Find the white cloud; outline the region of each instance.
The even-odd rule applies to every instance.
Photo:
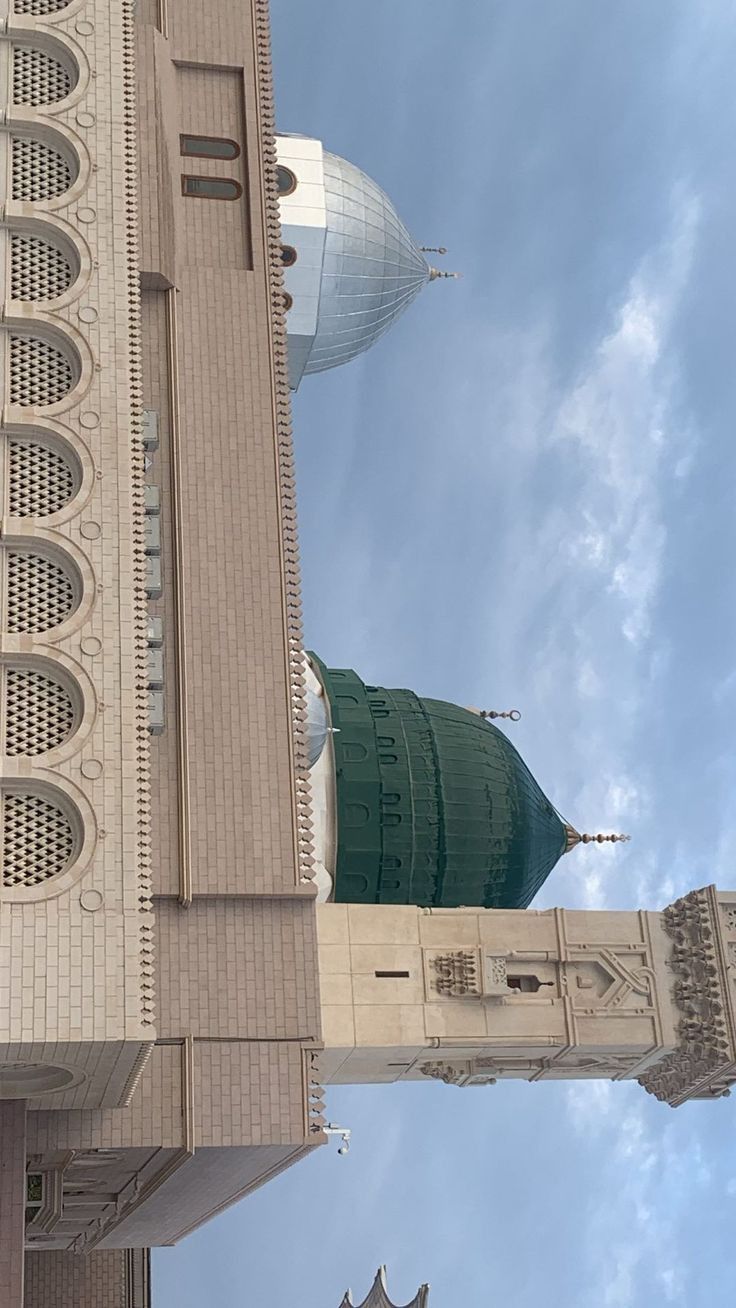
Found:
[[[593,1300],[618,1308],[627,1308],[640,1300],[644,1284],[656,1283],[667,1303],[686,1303],[687,1277],[680,1253],[679,1230],[692,1202],[694,1189],[707,1187],[711,1177],[698,1140],[660,1125],[640,1088],[607,1083],[615,1098],[615,1112],[609,1112],[609,1094],[604,1094],[605,1114],[598,1120],[592,1114],[582,1129],[592,1140],[603,1135],[602,1168],[596,1192],[591,1193],[587,1221],[580,1237],[581,1276],[585,1283],[578,1306],[584,1308]],[[577,1131],[581,1131],[581,1099],[572,1086],[566,1103]],[[666,1181],[667,1205],[661,1205],[663,1177]]]

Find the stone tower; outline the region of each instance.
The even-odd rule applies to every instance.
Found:
[[[528,1080],[593,1079],[636,1080],[659,1099],[675,1107],[691,1098],[713,1099],[727,1093],[736,1075],[736,895],[710,886],[684,896],[662,912],[620,911],[429,909],[409,906],[326,904],[318,906],[319,958],[325,1050],[322,1076],[327,1083],[381,1083],[429,1078],[460,1086],[483,1085],[510,1078]]]

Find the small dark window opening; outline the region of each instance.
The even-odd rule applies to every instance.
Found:
[[[240,147],[237,142],[231,139],[181,134],[180,139],[180,153],[184,156],[231,160],[236,159],[240,154]]]
[[[285,244],[281,246],[281,259],[283,266],[288,267],[296,263],[298,255],[296,249],[290,245]]]
[[[288,312],[291,308],[293,304],[293,298],[289,292],[283,292],[283,305],[284,309]]]
[[[507,976],[507,987],[522,993],[537,993],[542,986],[553,986],[555,982],[549,981],[540,981],[536,975],[524,975],[520,976]]]
[[[197,176],[189,175],[182,175],[182,194],[187,197],[208,198],[220,200],[233,201],[239,199],[242,195],[242,185],[234,179]]]
[[[279,196],[285,196],[294,192],[297,186],[297,179],[294,173],[288,168],[280,164],[277,168],[277,183]]]
[[[407,979],[410,977],[410,971],[381,970],[376,970],[375,973],[376,978],[384,978]]]

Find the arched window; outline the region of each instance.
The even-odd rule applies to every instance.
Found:
[[[13,50],[12,91],[14,104],[38,107],[54,104],[66,98],[78,79],[73,75],[71,61],[64,62],[47,51],[32,45],[14,44]]]
[[[0,594],[2,598],[2,611],[0,615],[0,629],[11,634],[36,634],[50,632],[67,620],[77,608],[81,597],[81,584],[75,576],[71,564],[67,567],[66,562],[29,545],[11,544],[0,547]]]
[[[9,399],[11,404],[21,406],[48,406],[59,402],[68,394],[77,381],[79,368],[71,353],[59,347],[54,339],[24,331],[11,331],[9,335]]]
[[[60,196],[70,188],[76,177],[76,169],[64,154],[46,141],[33,136],[19,135],[11,136],[11,196],[13,200],[36,202],[45,201]]]
[[[37,660],[26,665],[0,664],[0,703],[2,707],[2,727],[3,735],[0,750],[8,757],[34,757],[59,747],[71,737],[79,722],[79,707],[66,685],[59,680],[53,667],[46,662]]]
[[[81,470],[74,455],[48,435],[23,436],[0,433],[0,460],[3,456],[3,444],[7,450],[7,475],[5,481],[5,500],[1,510],[13,517],[43,518],[61,511],[78,491],[81,483]]]
[[[236,141],[226,138],[180,134],[180,152],[183,156],[227,160],[236,159],[240,154],[240,147]]]
[[[67,7],[71,0],[14,0],[13,9],[15,14],[42,17],[58,12]]]
[[[12,231],[10,235],[10,267],[11,297],[16,300],[33,301],[52,301],[66,292],[74,279],[74,270],[67,256],[57,245],[46,239],[28,231]]]
[[[277,170],[277,177],[278,193],[281,197],[291,194],[296,190],[297,184],[297,179],[294,173],[287,167],[283,165],[278,165]]]
[[[78,850],[78,840],[66,804],[31,785],[16,788],[6,785],[0,792],[0,863],[3,887],[7,889],[31,889],[64,873],[74,860]]]
[[[284,267],[289,267],[296,263],[298,255],[296,249],[292,246],[287,244],[281,245],[281,260]]]
[[[182,175],[182,192],[184,196],[198,198],[207,198],[219,200],[233,201],[239,199],[242,195],[242,186],[237,180],[230,178],[222,178],[188,175]]]

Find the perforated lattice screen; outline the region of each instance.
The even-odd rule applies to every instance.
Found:
[[[59,562],[45,555],[10,548],[7,552],[6,616],[5,629],[12,634],[48,632],[67,619],[75,608],[75,595],[72,580]]]
[[[10,403],[23,406],[48,405],[58,402],[70,391],[74,379],[70,361],[58,347],[40,337],[10,334]]]
[[[8,512],[14,517],[43,517],[58,512],[69,502],[76,490],[76,480],[73,470],[60,453],[40,442],[29,439],[8,438]]]
[[[13,234],[10,239],[11,287],[12,298],[29,301],[52,300],[63,294],[72,282],[72,267],[62,251],[50,242],[36,236]]]
[[[43,50],[30,46],[19,45],[13,48],[13,99],[15,104],[25,104],[33,106],[42,106],[52,104],[65,98],[72,88],[72,82],[69,72],[61,62]]]
[[[36,16],[42,16],[54,13],[66,7],[70,0],[14,0],[13,10],[17,14],[24,14]]]
[[[12,199],[27,201],[43,201],[59,196],[69,189],[72,182],[72,169],[61,153],[45,142],[34,138],[13,136],[12,141]]]
[[[5,755],[10,756],[35,756],[56,748],[69,738],[75,728],[75,711],[70,695],[60,683],[34,669],[9,667],[5,671]]]
[[[58,806],[43,796],[31,791],[6,791],[2,797],[2,883],[5,888],[34,887],[58,875],[67,868],[74,855],[74,834],[68,817]]]

